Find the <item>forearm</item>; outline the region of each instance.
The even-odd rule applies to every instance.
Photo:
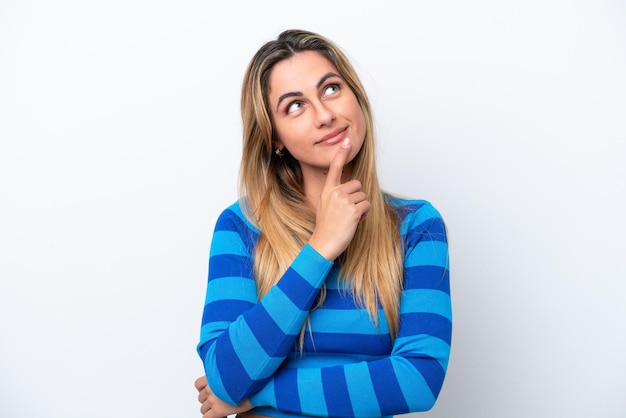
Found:
[[[400,328],[388,356],[368,361],[358,361],[358,355],[353,363],[314,368],[309,360],[302,368],[281,368],[261,391],[249,398],[253,405],[263,405],[303,415],[344,417],[362,416],[381,416],[428,410],[434,405],[443,384],[450,354],[452,327],[452,316],[449,281],[447,242],[444,224],[434,209],[424,205],[421,211],[415,211],[403,237],[406,244],[403,292],[400,303]],[[357,330],[356,323],[352,331],[336,325],[334,329],[345,334],[345,338]],[[364,353],[363,348],[354,347],[354,353]],[[298,361],[288,367],[298,367]],[[345,318],[336,313],[335,318]],[[312,335],[315,340],[315,326]]]
[[[235,404],[245,399],[262,387],[276,370],[290,351],[325,278],[332,264],[326,260],[309,246],[305,246],[292,265],[275,286],[257,303],[252,305],[251,300],[232,302],[231,284],[249,279],[225,277],[210,280],[199,351],[211,386],[220,398],[230,403]],[[234,310],[224,311],[228,305],[235,306]]]
[[[318,368],[280,369],[266,386],[249,399],[254,406],[267,406],[289,412],[306,416],[356,417],[379,417],[428,410],[435,404],[445,373],[444,366],[435,359],[427,357],[409,359],[400,357],[391,357],[371,362],[362,362],[341,366]]]

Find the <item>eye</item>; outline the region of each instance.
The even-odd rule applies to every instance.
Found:
[[[294,101],[289,104],[286,109],[286,113],[289,114],[293,113],[301,109],[302,107],[302,102],[300,101]]]
[[[324,96],[328,96],[332,95],[336,93],[340,90],[340,88],[338,84],[331,84],[325,87],[323,92],[324,94]]]

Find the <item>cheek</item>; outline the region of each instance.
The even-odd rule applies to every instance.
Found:
[[[273,124],[274,138],[284,144],[288,143],[289,134],[289,130],[284,126],[284,124],[273,122]]]
[[[353,120],[357,121],[357,126],[358,124],[360,134],[364,137],[367,128],[364,114],[360,108],[359,106],[355,111],[354,118]]]
[[[297,146],[298,140],[304,138],[307,130],[303,123],[300,123],[301,121],[284,124],[279,125],[281,126],[275,126],[275,130],[277,139],[281,141],[287,148]]]
[[[348,105],[350,115],[350,119],[358,126],[360,132],[364,134],[366,130],[366,125],[364,112],[361,108],[355,95],[352,96]]]

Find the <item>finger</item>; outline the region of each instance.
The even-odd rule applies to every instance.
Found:
[[[195,380],[194,385],[197,390],[200,391],[205,388],[208,384],[207,381],[206,376],[201,376]]]
[[[350,194],[362,191],[362,186],[361,182],[355,179],[351,179],[353,180],[350,180],[345,183],[341,184],[341,190],[346,194]]]
[[[367,195],[363,192],[359,191],[351,194],[348,197],[349,201],[353,204],[357,204],[359,203],[367,200]]]
[[[341,184],[341,177],[343,169],[347,161],[348,157],[351,147],[351,143],[349,138],[345,138],[338,150],[336,154],[329,167],[326,182],[326,186],[337,186]]]
[[[208,394],[207,391],[200,391],[198,396],[197,398],[200,403],[204,403],[208,398]]]
[[[357,207],[361,212],[362,213],[361,218],[362,219],[366,216],[370,209],[371,205],[369,201],[365,200],[362,201],[356,204]]]

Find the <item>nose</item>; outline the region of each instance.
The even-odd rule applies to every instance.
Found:
[[[316,116],[316,123],[318,128],[319,128],[331,125],[335,119],[335,115],[333,111],[326,105],[322,102],[320,102],[315,106]]]

